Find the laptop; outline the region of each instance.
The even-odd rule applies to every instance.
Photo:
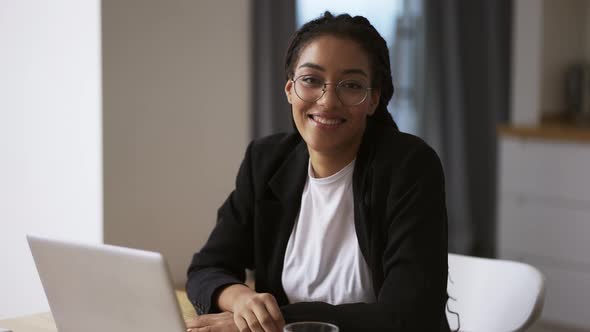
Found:
[[[184,332],[186,329],[164,257],[159,253],[102,244],[84,244],[45,238],[28,235],[27,239],[57,327],[59,332],[156,332],[171,331]]]

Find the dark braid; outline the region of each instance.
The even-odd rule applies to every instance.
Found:
[[[381,93],[379,103],[374,114],[368,118],[376,122],[397,128],[396,124],[386,108],[394,93],[389,57],[389,53],[386,42],[378,32],[364,16],[352,16],[345,14],[334,16],[327,10],[322,16],[303,25],[294,35],[286,54],[285,63],[286,80],[293,78],[295,65],[298,60],[301,50],[317,37],[323,35],[332,35],[353,40],[359,44],[369,56],[372,80],[372,87],[379,88]]]

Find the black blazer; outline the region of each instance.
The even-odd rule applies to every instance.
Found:
[[[306,181],[309,156],[306,145],[298,133],[280,134],[253,141],[249,146],[238,173],[235,189],[218,211],[217,223],[204,247],[195,254],[188,271],[187,294],[199,314],[218,312],[214,302],[217,291],[227,285],[244,282],[246,268],[255,270],[256,291],[274,294],[287,322],[307,320],[334,322],[343,331],[449,331],[445,314],[447,274],[447,222],[443,173],[440,161],[435,152],[419,138],[369,121],[358,152],[353,175],[353,188],[355,227],[361,251],[370,268],[377,302],[334,305],[318,302],[289,304],[281,282],[285,250],[299,210],[302,192]]]

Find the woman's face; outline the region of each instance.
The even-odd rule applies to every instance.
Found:
[[[314,102],[304,101],[297,96],[294,83],[290,80],[286,83],[285,90],[289,102],[292,106],[292,114],[296,127],[310,149],[323,154],[333,154],[356,155],[366,124],[366,117],[373,114],[378,104],[379,98],[379,90],[369,90],[367,97],[362,103],[354,106],[348,106],[342,103],[336,93],[336,84],[343,81],[348,81],[361,84],[365,87],[371,87],[370,66],[368,56],[359,44],[351,40],[325,35],[316,38],[300,51],[299,59],[295,65],[293,80],[304,80],[310,84],[317,82],[333,83],[326,86],[326,91],[320,99]]]

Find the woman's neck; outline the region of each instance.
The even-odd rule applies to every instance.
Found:
[[[354,149],[350,149],[347,151],[341,151],[333,153],[325,153],[309,149],[310,159],[314,174],[316,178],[322,178],[330,176],[336,173],[352,162],[356,157],[359,144]]]

